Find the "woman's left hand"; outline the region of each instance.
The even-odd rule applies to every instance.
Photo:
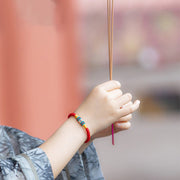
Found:
[[[117,121],[114,124],[114,133],[117,133],[124,130],[128,130],[131,126],[131,123],[129,122],[132,118],[132,114],[130,114],[121,118]],[[112,134],[111,130],[111,126],[109,126],[109,127],[97,133],[95,133],[92,137],[91,135],[91,139],[89,143],[83,144],[79,150],[80,155],[86,148],[87,148],[90,143],[92,143],[92,141],[98,138],[110,136]],[[134,103],[130,102],[127,104],[123,106],[125,107],[130,106]]]

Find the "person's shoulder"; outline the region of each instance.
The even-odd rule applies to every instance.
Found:
[[[26,150],[27,150],[38,147],[39,146],[44,142],[43,140],[36,137],[34,137],[23,131],[13,127],[7,126],[0,126],[0,139],[6,136],[9,139],[16,144],[18,144],[22,147],[23,151]]]
[[[1,132],[2,131],[3,131],[10,135],[13,134],[16,136],[20,135],[21,133],[21,135],[30,136],[30,135],[23,131],[16,128],[10,126],[0,125]]]

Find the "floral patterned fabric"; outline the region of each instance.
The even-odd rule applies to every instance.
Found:
[[[40,148],[38,148],[44,141],[37,138],[31,136],[17,129],[5,126],[0,126],[0,180],[52,180],[54,179],[50,163],[44,151]],[[101,170],[96,151],[94,147],[93,143],[91,143],[82,154],[76,153],[67,165],[62,171],[56,179],[57,180],[104,180]]]

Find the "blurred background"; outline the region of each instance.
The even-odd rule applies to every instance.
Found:
[[[141,105],[140,112],[134,115],[132,122],[132,127],[129,131],[120,133],[115,136],[115,146],[111,146],[111,137],[102,139],[95,141],[96,148],[101,162],[103,172],[106,179],[111,180],[180,180],[180,57],[180,2],[175,0],[167,1],[153,1],[131,0],[121,1],[115,0],[114,39],[114,60],[113,79],[119,80],[122,84],[122,88],[124,92],[130,92],[137,98],[141,99]],[[93,1],[87,0],[80,0],[80,10],[81,18],[80,23],[81,27],[80,29],[83,45],[83,59],[87,62],[85,87],[87,87],[87,91],[96,84],[108,79],[108,66],[107,33],[106,4],[104,0]]]
[[[25,131],[32,135],[45,139],[51,135],[54,130],[66,120],[66,115],[77,107],[89,93],[93,87],[109,79],[107,35],[106,1],[102,0],[95,1],[89,0],[66,1],[32,0],[17,0],[13,3],[8,0],[0,7],[0,48],[0,66],[1,70],[0,83],[0,114],[1,124],[12,126]],[[106,180],[180,180],[180,58],[180,0],[164,0],[154,1],[130,0],[122,1],[114,0],[115,4],[114,35],[114,57],[113,78],[121,82],[123,92],[129,92],[142,101],[140,111],[133,116],[131,130],[115,135],[115,146],[111,146],[111,137],[99,139],[94,142],[99,156],[103,173]]]

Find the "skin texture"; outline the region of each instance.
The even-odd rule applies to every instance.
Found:
[[[129,128],[130,124],[131,114],[139,108],[140,101],[136,101],[132,104],[132,95],[129,93],[123,94],[120,89],[121,85],[118,81],[111,80],[99,85],[94,88],[84,101],[78,108],[75,112],[85,121],[87,125],[90,130],[91,136],[91,141],[95,140],[94,139],[107,136],[111,134],[110,128],[112,123],[116,124],[115,125],[115,133]],[[44,150],[48,157],[50,161],[55,179],[58,175],[78,150],[81,153],[89,145],[84,143],[86,139],[86,132],[83,127],[80,126],[72,116],[44,143],[39,147]]]

